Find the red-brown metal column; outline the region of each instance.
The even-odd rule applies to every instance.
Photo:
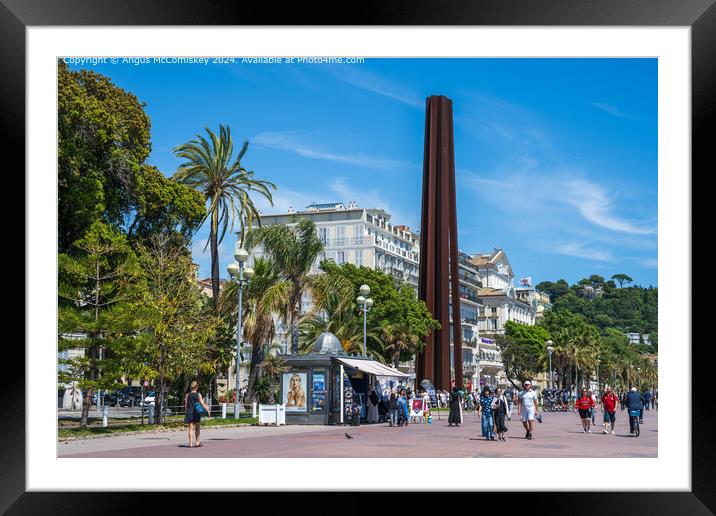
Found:
[[[463,378],[461,312],[459,285],[457,226],[455,177],[453,119],[452,104],[450,100],[450,108],[447,114],[448,120],[449,140],[448,144],[450,151],[448,155],[449,163],[447,169],[449,173],[449,188],[450,210],[449,217],[450,239],[450,246],[449,250],[450,258],[451,293],[453,319],[453,352],[454,376],[458,386],[462,386]]]
[[[462,346],[461,339],[459,282],[457,270],[457,229],[455,193],[453,121],[451,100],[443,96],[430,96],[426,102],[426,116],[421,225],[419,295],[435,318],[440,322],[441,328],[427,336],[424,350],[418,356],[416,362],[416,380],[429,379],[439,389],[448,389],[451,380],[450,353],[450,315],[449,308],[452,282],[452,312],[457,323],[453,328],[453,338],[455,377],[458,385],[462,385]]]

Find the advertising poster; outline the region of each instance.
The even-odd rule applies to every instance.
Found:
[[[325,408],[325,399],[326,395],[325,386],[325,372],[313,372],[312,379],[312,406],[311,410],[314,412],[322,412]]]
[[[282,388],[283,398],[282,400],[286,407],[286,412],[305,412],[307,409],[306,400],[307,384],[307,373],[303,372],[289,372],[282,375]]]

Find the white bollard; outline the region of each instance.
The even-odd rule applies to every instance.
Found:
[[[108,426],[109,406],[105,404],[103,407],[102,425],[106,428]]]
[[[222,403],[222,419],[226,419],[227,413],[227,403],[223,402],[225,403]]]
[[[257,417],[257,403],[255,402],[253,402],[253,413],[252,417],[255,418]]]

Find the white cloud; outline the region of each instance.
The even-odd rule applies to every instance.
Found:
[[[617,232],[640,235],[656,234],[656,229],[645,224],[633,222],[620,217],[615,212],[614,199],[604,187],[585,178],[576,177],[577,173],[566,173],[548,174],[535,172],[529,160],[524,160],[518,172],[503,174],[505,178],[497,179],[460,170],[468,186],[481,195],[495,201],[502,207],[509,210],[517,210],[522,213],[529,208],[540,210],[567,208],[580,214],[584,219],[597,226]]]
[[[634,116],[623,112],[616,106],[611,105],[603,103],[598,103],[594,102],[596,103],[592,103],[592,106],[605,112],[617,117],[626,118],[634,118]]]
[[[560,245],[556,248],[559,253],[564,255],[588,259],[598,261],[602,261],[606,262],[611,261],[612,257],[610,251],[602,249],[591,249],[587,248],[588,243],[569,242]]]
[[[419,95],[393,80],[389,80],[380,76],[352,66],[347,66],[343,67],[326,67],[327,70],[335,77],[348,83],[356,87],[400,102],[414,108],[421,109],[425,108],[425,102]]]
[[[407,166],[411,164],[398,160],[371,157],[360,154],[343,153],[322,149],[310,140],[317,140],[316,135],[298,131],[279,131],[275,132],[265,132],[258,134],[251,139],[252,143],[259,146],[278,149],[288,151],[307,158],[337,162],[362,167],[381,169],[387,169]]]
[[[611,230],[634,234],[652,234],[656,232],[655,228],[642,226],[618,217],[613,212],[613,202],[605,189],[599,185],[590,181],[581,179],[566,181],[563,186],[562,195],[566,194],[564,200],[577,208],[584,218],[597,225]]]

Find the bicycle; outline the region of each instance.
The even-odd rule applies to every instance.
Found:
[[[640,433],[639,419],[640,415],[640,410],[635,410],[629,409],[630,427],[633,428],[633,433],[635,437],[639,437]]]

